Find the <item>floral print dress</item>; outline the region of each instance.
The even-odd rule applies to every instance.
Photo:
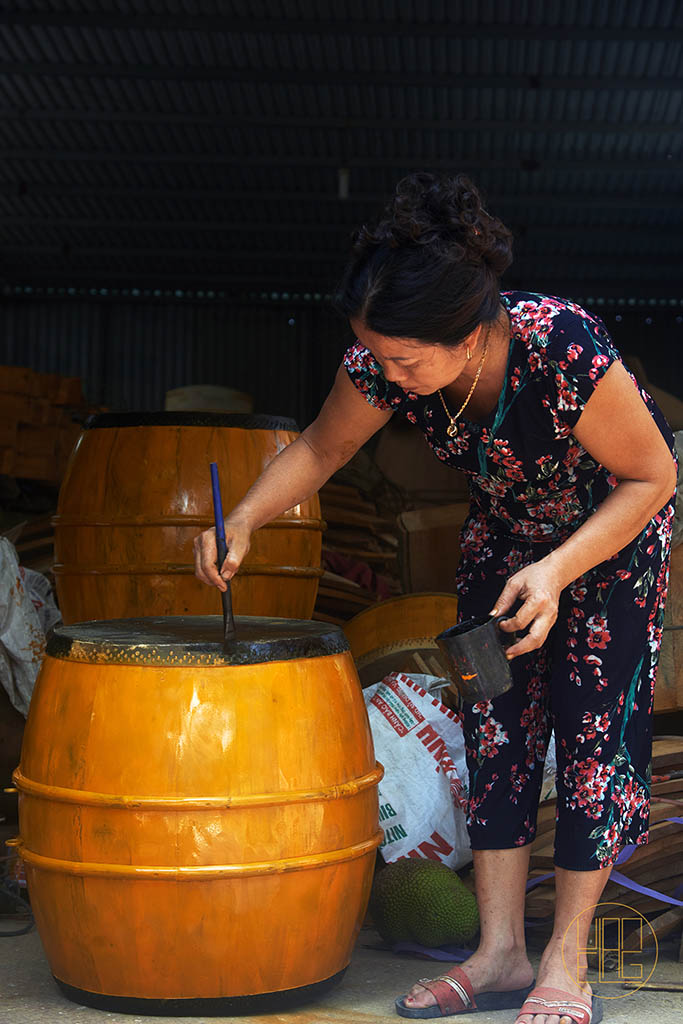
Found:
[[[499,849],[528,844],[534,839],[543,768],[550,734],[555,729],[557,764],[557,808],[555,864],[571,870],[591,870],[613,864],[622,845],[647,843],[653,696],[661,637],[673,514],[673,497],[624,549],[576,579],[561,595],[558,618],[542,648],[512,661],[513,689],[492,700],[462,707],[469,776],[468,828],[473,849]],[[591,394],[611,364],[620,358],[602,322],[571,301],[529,292],[501,292],[501,301],[510,316],[511,334],[505,380],[496,409],[477,423],[461,418],[455,439],[445,433],[449,423],[437,394],[419,396],[387,381],[370,351],[358,343],[346,352],[344,363],[354,384],[376,408],[398,411],[421,428],[436,457],[468,474],[471,510],[461,534],[462,557],[456,580],[460,619],[489,614],[509,575],[542,557],[569,537],[605,499],[618,482],[579,443],[571,432]],[[649,394],[639,392],[673,452],[673,435]]]

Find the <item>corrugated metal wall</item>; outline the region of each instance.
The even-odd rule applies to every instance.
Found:
[[[0,307],[0,363],[28,366],[37,370],[82,377],[87,400],[116,410],[161,409],[166,390],[192,384],[217,384],[253,394],[256,411],[294,417],[302,427],[313,419],[330,386],[344,348],[345,326],[328,310],[319,306],[228,306],[219,304],[82,301],[77,299],[45,300],[30,298],[5,300]]]
[[[346,344],[352,339],[348,327],[324,304],[227,305],[222,303],[126,301],[28,297],[3,299],[0,305],[0,364],[25,365],[41,371],[81,377],[88,402],[118,410],[161,410],[166,390],[192,384],[217,384],[253,394],[256,411],[293,417],[302,428],[313,420],[330,388]],[[604,309],[598,305],[594,311],[603,318],[619,350],[641,357],[651,382],[683,398],[679,353],[683,317],[677,308]]]

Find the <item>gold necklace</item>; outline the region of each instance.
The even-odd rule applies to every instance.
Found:
[[[446,432],[450,438],[454,438],[458,433],[457,421],[467,406],[478,383],[484,364],[487,355],[489,335],[491,328],[490,323],[486,335],[482,356],[472,384],[464,401],[455,415],[451,415],[442,394],[441,389],[437,389],[444,409],[450,421],[449,425]]]

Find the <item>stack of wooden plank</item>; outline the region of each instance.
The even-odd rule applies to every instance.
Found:
[[[328,568],[321,580],[314,614],[315,618],[342,624],[363,609],[380,599],[400,593],[397,560],[398,538],[395,517],[380,514],[374,502],[363,496],[360,490],[353,485],[337,482],[333,479],[322,487],[320,494],[322,517],[328,526],[323,536],[323,567],[327,556],[342,556],[337,559],[327,557]],[[364,564],[369,569],[365,574],[359,572],[360,579],[352,579],[338,571],[341,558],[351,564]],[[382,584],[379,590],[374,585],[379,575]]]
[[[42,573],[47,576],[54,586],[53,568],[54,562],[54,527],[52,523],[53,513],[27,519],[14,525],[11,529],[4,531],[3,535],[13,543],[16,549],[20,565]]]
[[[16,477],[59,483],[62,477],[71,451],[80,433],[80,422],[88,412],[79,378],[37,372],[25,367],[11,366],[0,366],[0,473]]]
[[[683,825],[665,820],[683,816],[683,737],[663,736],[655,738],[653,747],[650,826],[649,843],[636,848],[629,858],[615,869],[628,879],[642,886],[670,896],[683,884]],[[633,890],[617,881],[609,880],[601,897],[601,904],[612,904],[596,910],[596,917],[607,915],[612,919],[616,916],[633,917],[632,910],[648,918],[670,912],[671,906],[651,896]],[[553,857],[556,799],[544,800],[539,807],[537,836],[531,848],[530,880],[554,870]],[[554,877],[532,888],[527,896],[525,910],[527,917],[547,921],[550,928],[555,904]],[[621,912],[614,904],[623,904]]]
[[[320,580],[313,616],[314,620],[330,622],[338,625],[342,625],[360,611],[372,604],[375,599],[372,594],[358,583],[347,579],[341,575],[325,570]]]
[[[661,651],[655,688],[654,709],[657,713],[683,710],[683,542],[674,548],[671,555],[669,587],[665,611]]]

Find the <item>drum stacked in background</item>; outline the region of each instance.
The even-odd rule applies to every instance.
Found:
[[[210,614],[216,611],[217,593],[194,578],[192,543],[197,534],[213,525],[209,463],[218,462],[225,515],[238,503],[269,462],[299,435],[294,421],[275,417],[168,412],[105,414],[92,419],[73,452],[61,489],[55,522],[55,574],[59,603],[65,622],[151,615]],[[232,584],[233,606],[237,614],[309,618],[313,611],[321,569],[322,522],[316,494],[255,532],[250,550]]]
[[[268,995],[279,1007],[334,982],[346,967],[366,909],[379,841],[377,787],[380,777],[359,682],[346,639],[338,627],[319,623],[237,617],[237,641],[224,650],[219,616],[96,622],[57,628],[51,636],[29,714],[20,767],[13,776],[20,795],[20,845],[38,929],[54,976],[70,999],[107,1009],[139,1013],[231,1013],[252,1006],[252,997]]]
[[[451,593],[426,592],[406,595],[379,603],[361,612],[344,625],[344,631],[349,642],[362,685],[368,686],[380,681],[387,674],[393,672],[416,673],[447,677],[449,667],[444,661],[435,639],[437,634],[457,622],[458,599]]]

